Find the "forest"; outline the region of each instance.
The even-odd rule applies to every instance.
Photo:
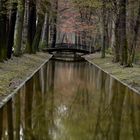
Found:
[[[122,65],[126,67],[131,67],[133,62],[139,61],[140,51],[139,47],[140,41],[139,37],[140,19],[140,0],[76,0],[0,0],[0,62],[10,59],[13,55],[17,57],[22,55],[24,53],[28,53],[30,54],[35,53],[45,47],[55,47],[55,44],[59,39],[62,34],[72,34],[72,38],[74,38],[75,43],[79,42],[86,45],[97,48],[101,48],[101,57],[104,58],[106,53],[111,53],[113,56],[113,62],[118,62]]]
[[[92,140],[140,140],[140,0],[0,0],[0,140]],[[62,60],[56,59],[53,53],[49,53],[45,50],[55,51],[56,57],[62,58],[66,55],[72,57],[72,61],[65,61],[67,57]],[[58,49],[64,45],[61,49],[66,51],[61,53]],[[73,50],[68,52],[67,49]]]

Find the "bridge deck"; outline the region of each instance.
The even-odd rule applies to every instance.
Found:
[[[56,44],[55,48],[47,48],[42,50],[50,53],[57,52],[68,52],[81,53],[86,54],[95,52],[94,48],[92,47],[93,48],[84,45],[80,45],[70,44],[62,43],[64,44]]]

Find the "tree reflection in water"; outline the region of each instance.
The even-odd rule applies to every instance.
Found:
[[[50,61],[47,65],[43,66],[40,71],[35,74],[32,79],[28,80],[28,81],[19,92],[13,99],[9,101],[8,105],[1,108],[0,113],[0,139],[3,140],[20,140],[82,140],[139,140],[140,136],[140,97],[124,86],[100,70],[90,64],[86,62],[76,63],[60,62],[54,61]]]

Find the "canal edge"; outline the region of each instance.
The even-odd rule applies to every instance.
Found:
[[[134,88],[128,84],[124,82],[115,76],[110,73],[99,66],[87,58],[85,56],[84,58],[87,62],[88,60],[88,62],[101,70],[112,77],[113,78],[118,81],[123,85],[127,87],[134,92],[140,95],[140,91]]]
[[[19,84],[20,85],[9,94],[0,101],[0,109],[11,99],[17,94],[18,94],[18,92],[28,80],[30,80],[36,72],[40,70],[42,66],[44,66],[52,57],[52,55],[49,55],[51,56],[47,56],[49,57],[42,63],[41,64],[38,68],[31,73],[23,82]]]

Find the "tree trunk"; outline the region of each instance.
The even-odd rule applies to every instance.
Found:
[[[6,59],[7,57],[7,45],[6,47],[7,43],[7,11],[6,4],[7,0],[0,0],[0,61],[2,61]]]
[[[34,37],[36,30],[36,5],[34,0],[29,0],[28,5],[28,20],[27,33],[27,37],[26,52],[28,53],[32,53],[32,45]]]
[[[137,43],[139,30],[140,24],[140,1],[139,3],[139,7],[137,16],[136,23],[134,27],[134,33],[131,46],[130,45],[128,60],[128,66],[131,67],[132,65],[133,60],[135,52],[136,45]]]
[[[127,49],[127,44],[126,29],[126,0],[120,0],[120,42],[121,56],[121,65],[125,65],[126,67],[127,63],[127,56],[128,58]]]
[[[106,27],[107,29],[106,22],[106,0],[103,0],[103,6],[102,4],[103,11],[102,15],[103,13],[103,41],[102,48],[101,57],[104,58],[105,58],[105,54],[106,44],[107,39],[106,32]]]
[[[78,48],[81,43],[81,32],[78,33],[77,42],[78,42],[77,46]]]
[[[53,23],[52,22],[53,25],[53,32],[52,41],[51,48],[54,48],[56,43],[57,35],[57,16],[58,4],[58,0],[55,0],[55,7],[54,5],[55,9],[54,8],[55,12],[53,13],[55,13],[53,18],[53,22],[52,20]]]
[[[17,8],[17,1],[13,1],[15,2],[12,2],[11,6],[12,4],[12,8],[10,13],[9,28],[8,36],[7,49],[7,56],[10,60],[12,52],[12,48],[14,44],[14,38],[15,26],[16,22]]]
[[[75,44],[77,48],[78,40],[78,36],[76,32],[75,33]]]
[[[22,36],[23,28],[24,18],[25,4],[25,0],[18,0],[19,1],[17,2],[21,4],[18,4],[18,9],[17,24],[17,27],[15,28],[17,28],[15,36],[14,49],[15,49],[14,52],[15,57],[16,56],[20,56],[21,52],[22,40]]]
[[[44,32],[43,34],[42,45],[46,47],[50,46],[49,45],[49,25],[50,21],[48,20],[50,20],[50,16],[49,11],[46,16],[44,28],[44,29],[43,33]]]
[[[45,15],[40,15],[42,14],[38,15],[38,23],[37,24],[36,31],[32,45],[32,49],[33,53],[36,53],[36,51],[39,51],[39,46],[41,35],[44,22]]]
[[[120,45],[119,38],[120,40],[119,35],[119,26],[120,18],[119,13],[116,18],[115,25],[115,39],[114,52],[114,60],[112,61],[117,62],[121,61],[120,60]]]

